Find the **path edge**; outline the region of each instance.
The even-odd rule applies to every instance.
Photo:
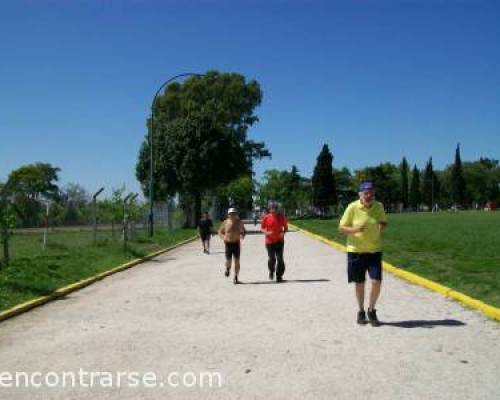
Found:
[[[112,275],[137,266],[160,255],[171,251],[186,244],[193,242],[199,237],[194,236],[190,238],[174,245],[149,254],[141,258],[134,259],[116,267],[111,269],[60,288],[48,295],[39,297],[14,306],[4,311],[0,312],[0,322],[7,320],[57,299],[79,290]]]

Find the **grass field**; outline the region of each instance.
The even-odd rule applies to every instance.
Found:
[[[124,252],[122,241],[114,241],[108,238],[100,238],[96,246],[92,245],[92,232],[68,232],[54,233],[50,235],[47,249],[43,250],[41,244],[42,236],[38,234],[30,234],[14,235],[11,240],[12,254],[12,260],[8,266],[0,264],[0,311],[34,298],[48,294],[61,287],[115,267],[129,260],[141,257],[153,252],[170,246],[192,237],[196,231],[179,229],[170,231],[158,231],[152,239],[139,235],[135,240],[128,243],[128,252]]]
[[[455,213],[388,214],[389,226],[384,234],[384,259],[394,265],[450,287],[495,306],[500,307],[500,212],[471,211]],[[293,222],[298,226],[325,237],[342,243],[346,240],[337,230],[338,220],[299,220]]]

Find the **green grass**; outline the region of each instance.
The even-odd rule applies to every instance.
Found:
[[[500,212],[471,211],[458,213],[388,214],[389,226],[384,234],[384,259],[394,265],[445,285],[500,308]],[[337,230],[338,220],[299,220],[293,222],[298,226],[330,239],[344,243],[346,239]]]
[[[12,253],[12,259],[8,266],[0,264],[0,311],[29,300],[43,295],[47,295],[59,288],[113,268],[129,260],[141,257],[153,252],[173,245],[189,238],[195,234],[195,230],[183,229],[168,231],[158,231],[152,239],[143,235],[130,242],[126,254],[123,248],[123,242],[112,240],[110,235],[105,235],[101,232],[96,246],[92,245],[92,235],[88,232],[76,232],[54,233],[50,235],[47,250],[42,250],[42,239],[40,234],[26,234],[14,235],[11,241]]]

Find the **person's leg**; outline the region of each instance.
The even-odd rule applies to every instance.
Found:
[[[277,260],[277,277],[280,281],[281,280],[284,274],[285,270],[284,255],[283,256],[284,250],[284,242],[279,242],[275,244],[275,252]]]
[[[381,291],[382,275],[382,254],[380,251],[379,253],[369,254],[368,272],[371,279],[371,288],[369,306],[367,314],[368,314],[368,318],[372,326],[379,326],[380,324],[378,320],[375,307]]]
[[[371,281],[371,290],[370,295],[369,310],[374,310],[375,308],[376,303],[380,295],[381,287],[381,280],[377,280],[373,279]]]
[[[234,279],[235,283],[239,282],[238,280],[240,269],[240,259],[235,258],[234,261],[235,266],[235,270]]]
[[[239,243],[235,246],[234,253],[235,272],[234,279],[234,284],[239,283],[239,278],[238,280],[240,269],[240,256],[241,248]]]
[[[226,259],[225,266],[225,276],[228,277],[229,277],[230,273],[232,258],[232,249],[230,243],[225,243],[225,255]]]
[[[206,238],[206,250],[208,254],[210,250],[210,234],[208,234]]]
[[[275,267],[276,261],[275,252],[274,248],[272,244],[266,244],[266,249],[268,253],[268,261],[269,277],[270,279],[274,279]]]
[[[365,282],[359,282],[361,283],[356,282],[355,285],[355,291],[357,302],[358,302],[359,310],[364,312],[364,308],[365,288]]]
[[[358,305],[357,322],[359,324],[363,324],[363,325],[367,323],[365,309],[364,311],[365,289],[365,279],[366,272],[364,266],[364,260],[361,253],[348,253],[348,283],[355,282],[355,294]]]

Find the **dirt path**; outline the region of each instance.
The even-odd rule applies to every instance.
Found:
[[[213,373],[215,384],[222,376],[222,387],[173,387],[164,382],[164,387],[105,387],[97,377],[94,387],[56,388],[0,388],[0,399],[264,399],[268,400],[313,399],[500,399],[500,325],[436,294],[386,275],[378,309],[380,319],[387,324],[378,328],[357,325],[353,288],[346,284],[345,255],[298,232],[288,233],[285,252],[287,266],[286,283],[268,283],[265,251],[261,234],[249,235],[243,244],[241,281],[245,284],[235,286],[222,273],[223,258],[221,241],[214,239],[212,255],[201,254],[199,242],[190,244],[136,268],[113,276],[65,298],[0,324],[0,383],[8,383],[8,375],[17,372],[88,372],[153,372],[163,381],[177,372],[179,379],[170,379],[174,384],[189,375],[188,384],[201,372]]]

